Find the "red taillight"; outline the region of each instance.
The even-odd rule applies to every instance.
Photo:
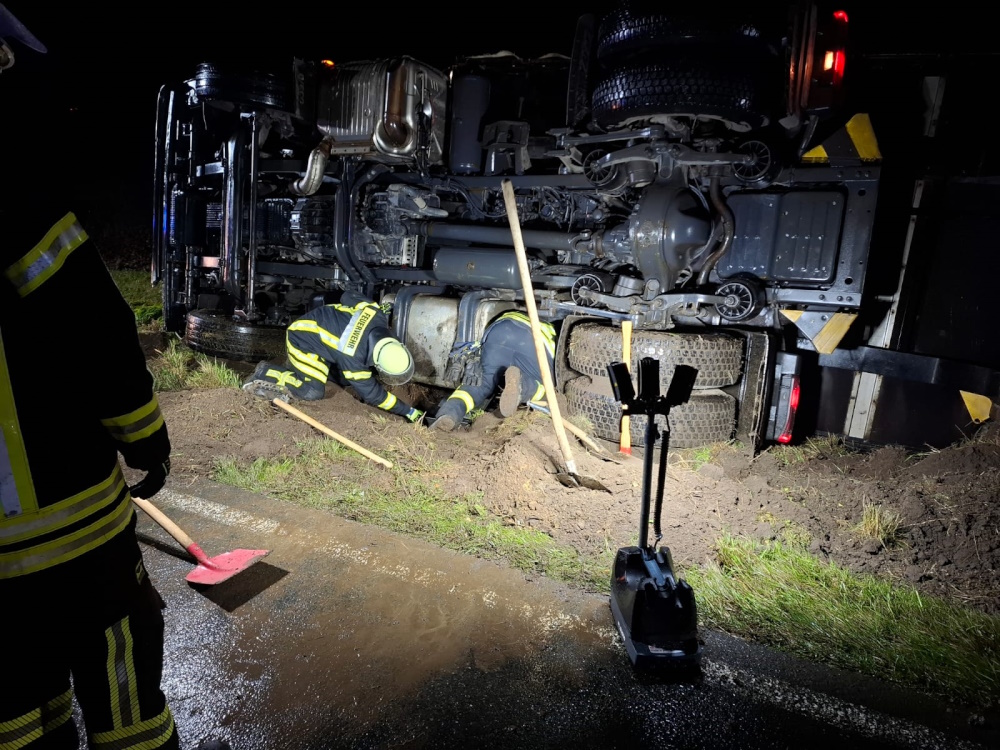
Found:
[[[788,398],[788,406],[786,420],[784,427],[781,433],[777,438],[777,442],[781,444],[787,444],[791,442],[793,435],[793,429],[797,410],[800,398],[800,384],[798,376],[793,376],[791,388]]]
[[[839,80],[843,77],[846,63],[846,56],[843,50],[835,50],[833,58],[833,68],[835,80]]]
[[[333,68],[335,65],[334,61],[328,59],[324,59],[320,61],[322,66],[329,68]]]
[[[833,13],[833,18],[846,24],[848,21],[848,16],[846,12],[842,10],[838,10]]]

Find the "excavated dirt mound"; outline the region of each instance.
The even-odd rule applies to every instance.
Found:
[[[755,456],[731,447],[721,447],[705,463],[705,452],[672,451],[663,509],[663,544],[670,547],[679,567],[712,557],[714,541],[725,531],[770,540],[791,534],[807,540],[814,554],[857,572],[880,574],[909,582],[922,592],[953,598],[987,612],[1000,613],[1000,433],[989,426],[976,441],[917,456],[892,447],[855,454],[832,442],[797,448],[773,448]],[[377,453],[392,452],[400,466],[435,461],[435,480],[455,496],[481,491],[484,504],[508,523],[535,528],[582,551],[599,553],[633,544],[637,536],[642,474],[641,450],[626,458],[611,445],[604,455],[592,454],[570,435],[579,474],[599,479],[610,492],[563,485],[556,474],[563,462],[549,417],[525,411],[505,421],[487,412],[470,429],[441,434],[374,411],[343,390],[330,385],[325,400],[294,404],[321,423]],[[242,460],[296,456],[301,441],[322,436],[317,430],[266,402],[235,389],[168,392],[160,395],[174,449],[174,478],[210,476],[214,463],[225,455]],[[868,505],[899,515],[898,535],[884,544],[862,535],[855,529]],[[404,395],[419,406],[435,395],[414,390]]]

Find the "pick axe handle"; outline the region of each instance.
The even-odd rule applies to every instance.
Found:
[[[554,384],[542,338],[539,318],[517,209],[516,200],[512,183],[509,179],[504,179],[501,185],[525,298],[525,303],[530,321],[536,353],[548,403],[560,448],[566,463],[567,471],[572,475],[577,474],[577,468],[565,431],[558,403]]]
[[[389,468],[393,466],[391,462],[375,454],[347,438],[337,433],[301,411],[279,399],[274,399],[272,403],[346,446],[366,457]]]

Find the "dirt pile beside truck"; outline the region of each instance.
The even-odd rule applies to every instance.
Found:
[[[804,446],[776,447],[754,456],[735,446],[679,451],[672,455],[663,511],[663,543],[670,547],[680,568],[712,558],[714,541],[724,532],[764,539],[793,539],[806,543],[813,554],[859,573],[876,573],[910,583],[923,594],[941,595],[989,613],[1000,611],[1000,433],[990,425],[975,440],[921,455],[890,447],[866,453],[849,451],[834,441],[815,441]],[[505,421],[487,412],[468,429],[442,435],[375,412],[342,389],[330,386],[324,401],[296,404],[307,414],[372,451],[396,455],[399,465],[433,466],[433,480],[448,494],[482,493],[481,505],[508,524],[538,529],[590,556],[604,554],[635,542],[641,494],[641,451],[628,458],[611,449],[603,459],[573,441],[579,472],[600,478],[612,493],[565,487],[553,475],[561,454],[548,416],[525,411]],[[217,461],[227,456],[249,464],[258,459],[294,458],[302,453],[301,442],[322,437],[315,429],[261,400],[232,388],[161,393],[160,397],[174,447],[174,479],[210,476]],[[331,465],[332,478],[343,472]]]

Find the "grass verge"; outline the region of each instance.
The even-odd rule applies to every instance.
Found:
[[[717,564],[686,570],[685,577],[694,588],[703,625],[757,640],[793,654],[947,696],[972,705],[989,705],[1000,698],[1000,619],[921,595],[913,589],[869,576],[859,576],[809,555],[806,551],[786,542],[767,543],[726,535],[718,541]]]
[[[973,706],[988,706],[1000,700],[1000,619],[934,598],[921,596],[910,587],[869,576],[859,576],[808,554],[809,534],[793,524],[762,516],[777,528],[779,541],[767,543],[726,535],[718,540],[717,562],[678,571],[695,588],[701,626],[729,632],[814,661],[863,673]],[[326,509],[346,518],[418,537],[442,547],[506,563],[530,574],[539,574],[606,595],[614,550],[610,547],[601,555],[582,555],[539,531],[508,525],[485,509],[481,495],[449,496],[440,479],[456,468],[436,459],[431,445],[400,443],[384,454],[395,463],[391,471],[377,466],[331,440],[317,439],[301,443],[299,457],[249,462],[225,459],[216,464],[215,480],[310,507]]]
[[[171,339],[167,347],[147,363],[154,378],[154,390],[161,392],[194,388],[239,388],[242,381],[236,372],[216,359],[191,350],[175,339]]]
[[[508,525],[484,508],[479,492],[459,497],[448,496],[439,482],[441,464],[412,455],[408,449],[392,456],[394,465],[391,471],[375,465],[332,440],[318,439],[300,443],[301,455],[293,461],[286,459],[256,459],[252,464],[228,458],[217,462],[213,478],[223,483],[266,494],[309,507],[329,509],[346,518],[415,536],[449,549],[507,563],[528,574],[538,574],[593,590],[607,590],[611,559],[587,559],[538,530]],[[343,471],[331,482],[331,465]]]
[[[112,270],[111,274],[120,292],[134,312],[136,317],[136,322],[141,330],[159,330],[160,321],[162,317],[162,303],[160,290],[151,285],[149,271],[127,270]]]

